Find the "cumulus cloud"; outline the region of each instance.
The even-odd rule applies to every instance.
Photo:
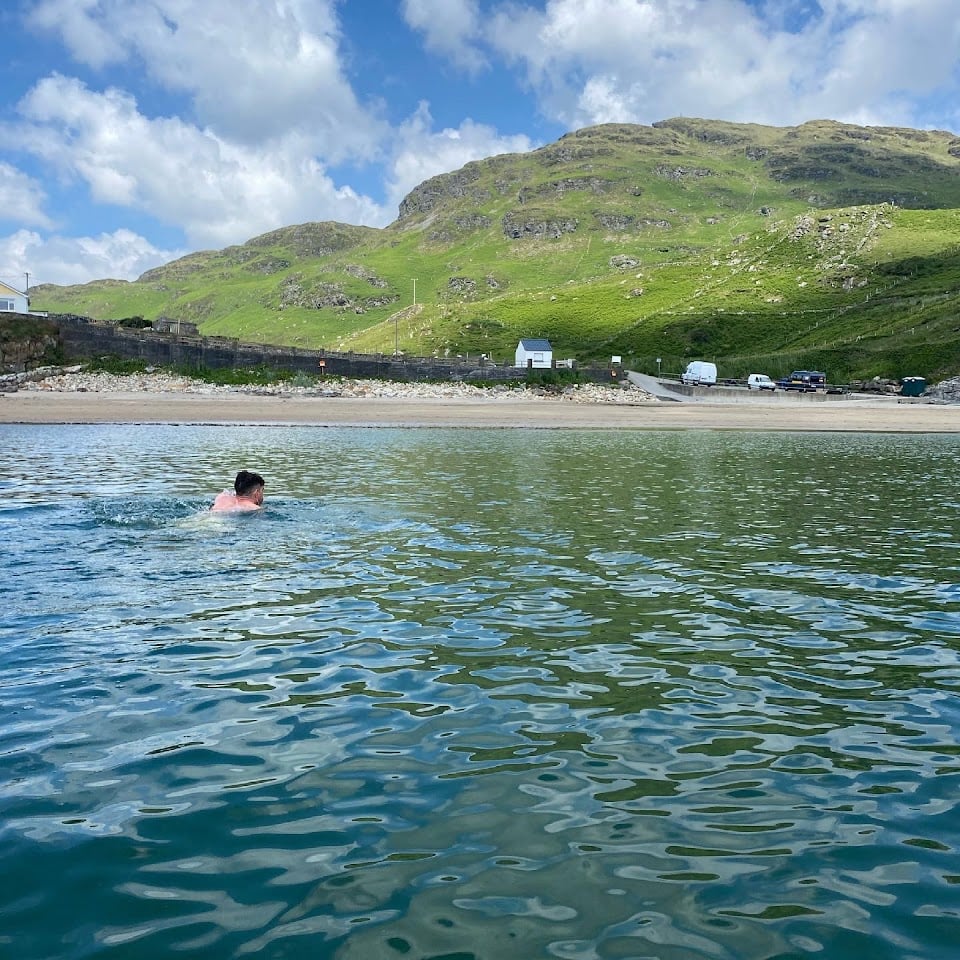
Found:
[[[607,121],[648,122],[680,114],[773,124],[796,123],[820,117],[851,121],[912,124],[917,113],[917,99],[954,83],[953,73],[960,32],[954,0],[835,0],[810,7],[796,4],[759,6],[742,0],[548,0],[544,6],[514,3],[500,6],[486,25],[486,40],[502,56],[521,69],[546,115],[572,128]]]
[[[485,66],[486,60],[476,43],[480,35],[480,13],[478,0],[404,0],[402,7],[403,16],[409,26],[422,34],[427,49],[448,59],[467,72],[475,73]]]
[[[156,247],[143,237],[129,230],[120,229],[113,232],[87,237],[42,236],[34,231],[21,230],[0,239],[0,264],[4,275],[23,277],[29,271],[31,286],[47,283],[66,285],[88,282],[92,277],[132,280],[148,269],[161,265],[186,254],[186,250],[164,250]]]
[[[456,128],[448,128],[436,133],[432,129],[433,123],[427,103],[421,103],[415,113],[401,126],[396,139],[396,150],[390,165],[387,187],[389,202],[397,206],[410,190],[430,177],[459,168],[471,161],[505,153],[526,152],[535,146],[526,135],[504,136],[491,127],[466,120]]]
[[[0,220],[19,232],[0,242],[9,256],[22,246],[29,260],[66,279],[88,263],[92,274],[128,277],[167,256],[136,234],[113,230],[136,216],[138,229],[149,234],[148,218],[181,230],[189,248],[221,247],[290,223],[329,219],[381,227],[394,218],[401,198],[425,179],[497,153],[527,151],[538,144],[470,119],[494,104],[509,125],[547,123],[551,132],[614,121],[647,123],[679,115],[783,125],[821,117],[855,122],[944,127],[960,125],[960,97],[955,96],[960,29],[955,0],[402,0],[397,9],[409,31],[391,32],[385,48],[382,33],[364,29],[344,37],[344,0],[60,0],[30,0],[19,7],[34,28],[63,43],[62,70],[81,64],[84,80],[54,74],[37,80],[18,106],[20,122],[1,124],[5,154],[0,162]],[[425,51],[459,68],[445,74],[450,88],[426,90],[438,114],[455,119],[437,131],[426,98],[409,119],[391,128],[385,116],[409,114],[410,102],[379,103],[375,96],[407,95],[419,80],[414,66]],[[80,239],[51,236],[49,257],[43,246],[43,231],[70,231],[59,219],[81,209],[91,219],[75,227]],[[5,162],[15,149],[26,152],[31,163]],[[52,196],[67,198],[51,223]]]
[[[94,93],[79,81],[54,75],[38,82],[19,106],[26,121],[17,132],[21,146],[55,166],[63,177],[84,180],[96,201],[130,208],[150,214],[161,222],[181,226],[191,244],[217,247],[243,241],[259,233],[298,221],[334,219],[356,224],[381,225],[389,219],[388,211],[350,188],[336,186],[312,154],[309,142],[295,133],[288,135],[278,150],[237,145],[176,118],[149,119],[139,113],[134,98],[119,90]]]
[[[197,124],[214,129],[220,136],[245,144],[260,143],[298,131],[313,138],[315,148],[329,163],[372,154],[387,131],[376,110],[360,103],[342,71],[334,2],[327,0],[206,0],[201,4],[186,0],[40,0],[31,17],[36,26],[56,32],[76,60],[96,67],[139,60],[151,78],[165,89],[190,96]]]
[[[0,161],[0,220],[4,220],[43,227],[49,227],[53,224],[42,208],[46,199],[45,191],[39,183],[10,164]]]
[[[124,59],[126,55],[122,39],[111,31],[109,23],[98,16],[101,0],[43,0],[29,11],[29,19],[33,26],[58,33],[75,60],[97,68]]]

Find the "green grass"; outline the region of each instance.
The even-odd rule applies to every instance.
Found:
[[[116,356],[101,356],[88,362],[85,367],[92,372],[104,372],[122,376],[129,376],[159,369],[175,375],[184,376],[214,385],[267,385],[286,384],[299,387],[315,387],[322,379],[304,372],[283,370],[261,365],[253,367],[223,368],[213,369],[200,365],[176,365],[158,368],[140,359],[123,359]],[[329,383],[331,377],[325,377],[322,382]]]
[[[103,281],[72,288],[41,287],[33,291],[36,308],[108,318],[164,315],[198,323],[202,333],[264,343],[390,354],[396,344],[408,355],[489,355],[509,363],[520,337],[548,337],[557,356],[604,362],[614,353],[653,373],[657,356],[677,372],[692,358],[714,359],[725,377],[759,369],[776,376],[796,367],[824,367],[832,380],[906,372],[931,377],[960,373],[956,311],[960,277],[960,162],[949,153],[953,136],[936,132],[854,127],[822,120],[791,129],[680,118],[651,127],[612,125],[581,130],[530,154],[491,158],[427,182],[408,196],[403,217],[383,231],[328,223],[285,228],[222,251],[201,252],[152,271],[136,282]],[[511,237],[508,226],[547,226],[542,236]],[[316,306],[334,293],[344,302]],[[289,295],[292,289],[308,303],[300,306]]]

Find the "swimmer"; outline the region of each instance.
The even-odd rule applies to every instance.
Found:
[[[234,492],[224,491],[218,495],[210,509],[215,512],[238,511],[252,511],[260,509],[263,503],[263,494],[265,483],[263,477],[256,473],[242,470],[236,476],[234,484]]]

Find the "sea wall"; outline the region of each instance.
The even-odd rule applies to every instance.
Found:
[[[59,360],[61,355],[60,350],[59,333],[57,325],[43,318],[5,312],[0,315],[0,373],[18,373]]]
[[[291,372],[413,381],[430,380],[467,380],[507,381],[524,379],[528,371],[511,366],[493,366],[479,359],[406,357],[311,350],[273,345],[245,343],[233,338],[177,334],[175,326],[170,332],[128,328],[72,314],[50,314],[47,328],[54,330],[64,361],[80,362],[107,356],[128,360],[139,360],[149,365],[185,369],[225,369],[262,367]],[[617,382],[622,371],[599,367],[579,367],[580,380],[599,383]]]

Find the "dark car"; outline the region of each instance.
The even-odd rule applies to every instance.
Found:
[[[814,392],[819,389],[825,389],[825,373],[818,371],[796,370],[786,377],[781,378],[777,384],[782,390],[795,390],[801,392]]]

